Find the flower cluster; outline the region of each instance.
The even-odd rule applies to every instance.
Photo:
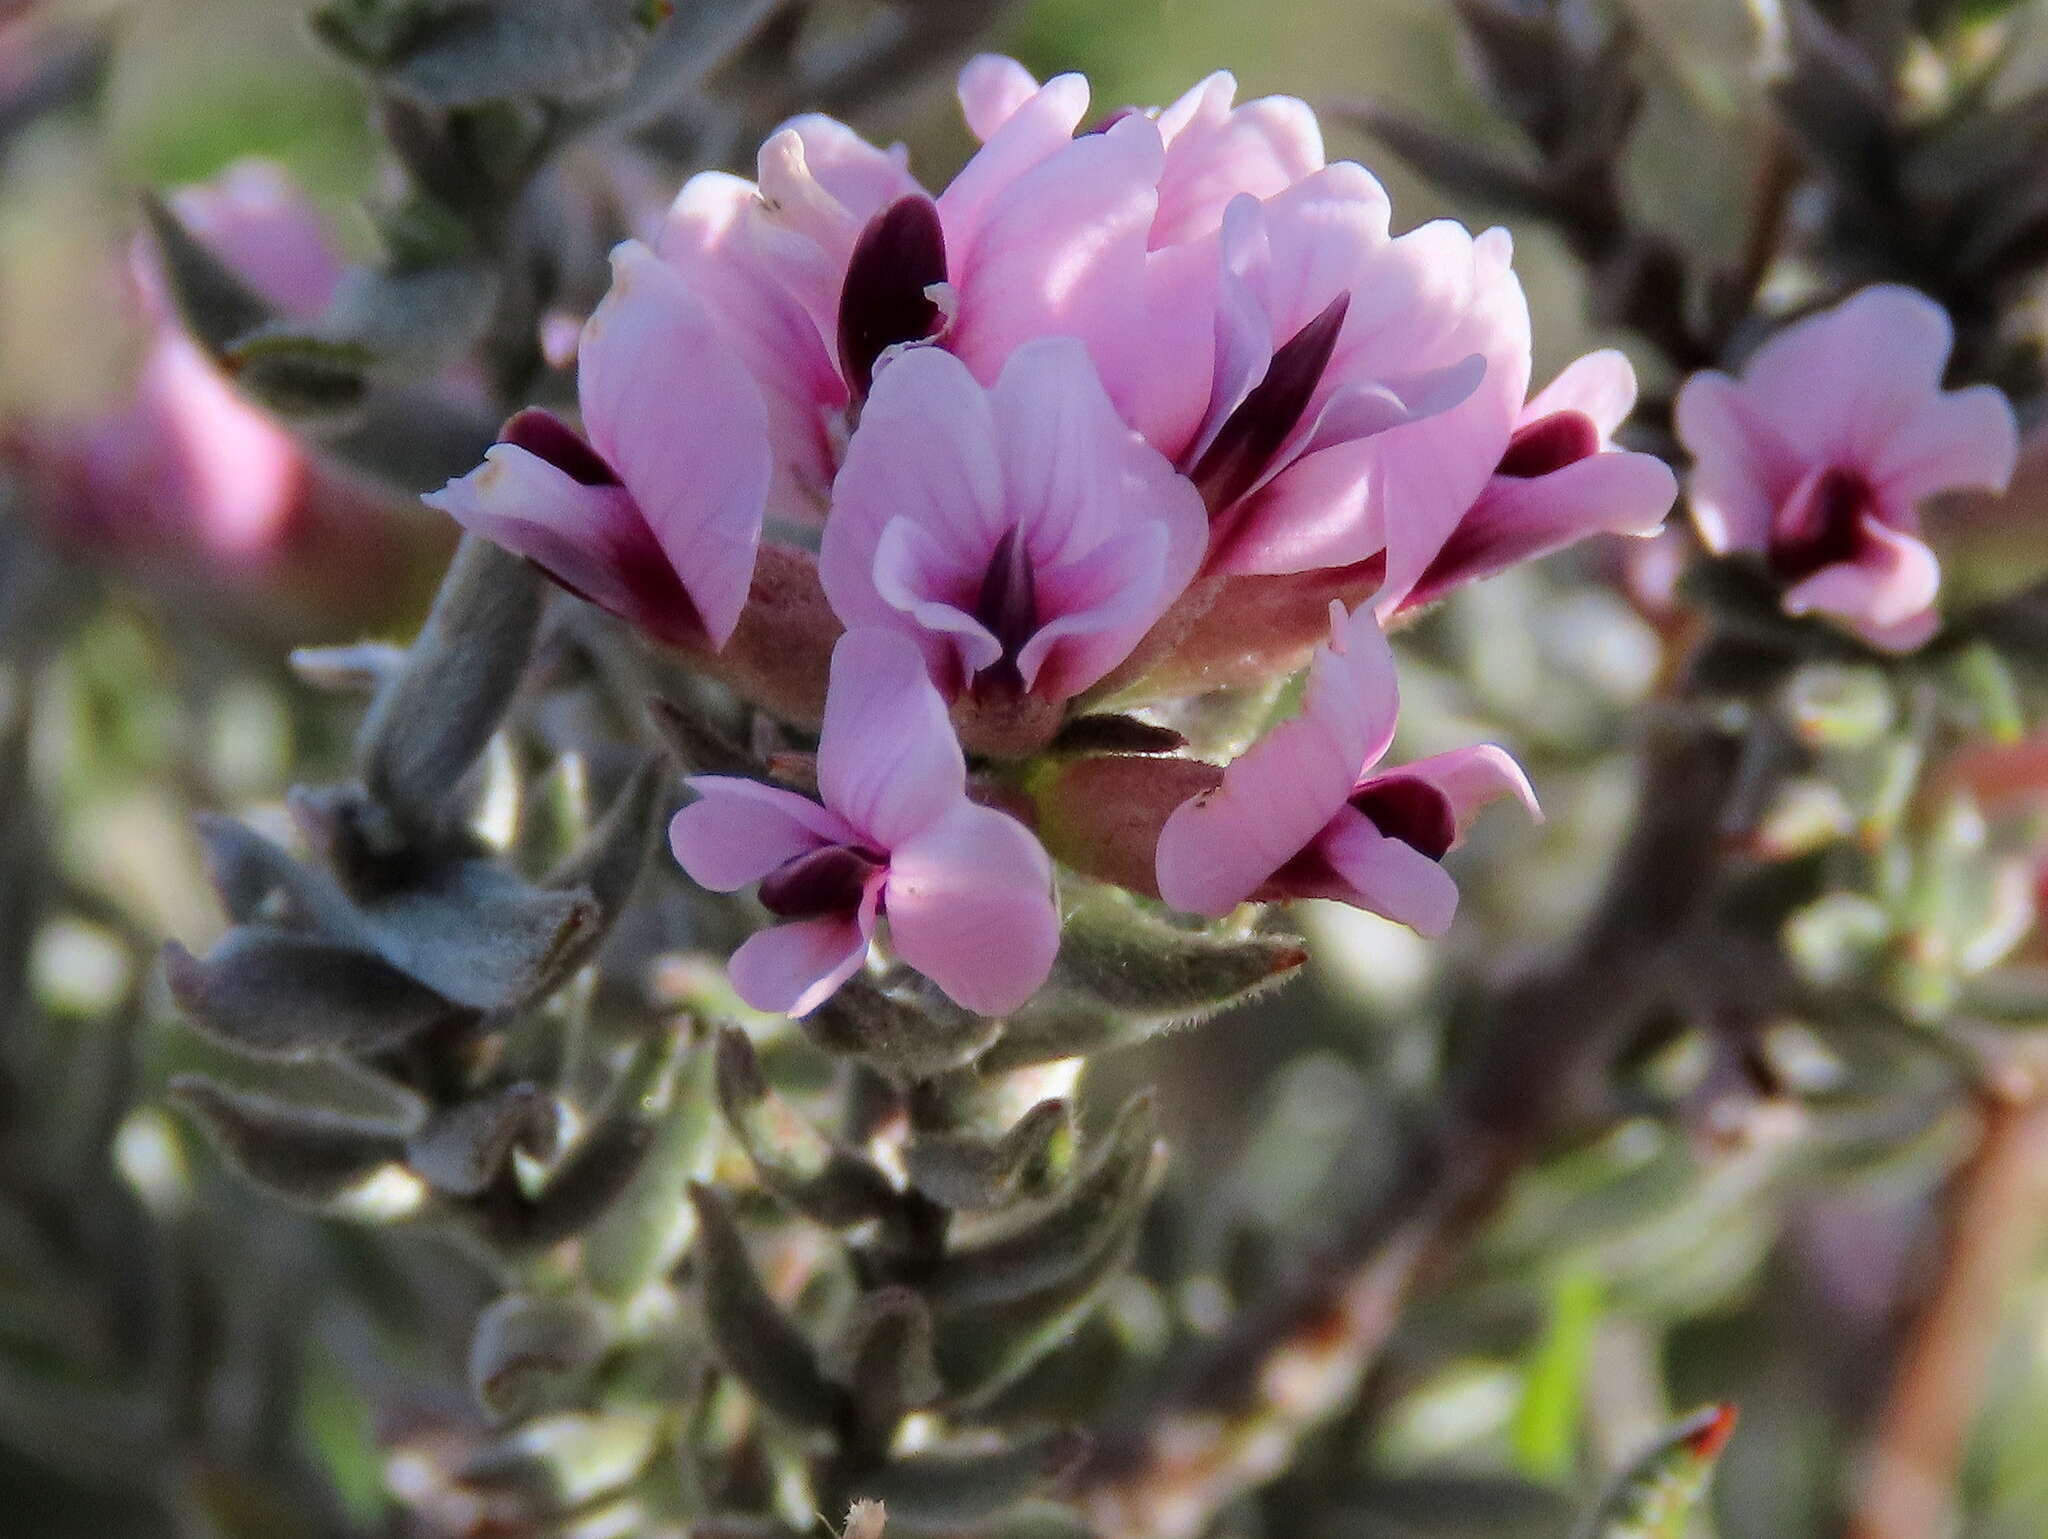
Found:
[[[1386,771],[1397,697],[1383,622],[1460,584],[1598,532],[1653,533],[1677,495],[1669,468],[1612,442],[1636,395],[1626,359],[1596,352],[1530,397],[1530,319],[1506,234],[1437,221],[1395,236],[1382,187],[1359,165],[1327,162],[1312,112],[1291,98],[1235,104],[1232,79],[1216,75],[1162,111],[1115,111],[1087,129],[1088,85],[1073,75],[1040,84],[1012,61],[983,57],[962,73],[959,100],[982,148],[936,197],[889,151],[820,116],[795,119],[763,145],[756,181],[702,174],[684,186],[655,244],[626,243],[580,347],[581,430],[539,409],[515,416],[483,466],[430,500],[468,527],[531,559],[564,586],[707,662],[785,719],[821,721],[819,801],[736,778],[700,778],[673,834],[691,876],[719,891],[751,884],[781,925],[748,942],[733,962],[740,991],[763,1008],[807,1012],[857,969],[883,917],[894,953],[968,1008],[999,1015],[1022,1005],[1049,973],[1059,941],[1051,865],[1023,818],[1072,866],[1205,916],[1249,900],[1334,896],[1435,934],[1448,924],[1457,893],[1439,863],[1481,801],[1530,789],[1504,751],[1481,747]],[[1279,679],[1315,653],[1305,707],[1225,769],[1168,751],[1099,753],[1093,766],[1138,788],[1079,809],[1054,740],[1080,716],[1155,708],[1154,737],[1180,747],[1159,708],[1218,686]],[[1122,815],[1116,837],[1061,839],[1051,832]]]

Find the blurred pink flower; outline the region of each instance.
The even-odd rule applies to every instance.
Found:
[[[1403,607],[1425,604],[1457,587],[1550,553],[1598,532],[1646,537],[1659,531],[1678,493],[1675,474],[1656,456],[1617,449],[1611,437],[1635,405],[1638,384],[1626,356],[1607,349],[1580,357],[1526,404],[1493,475],[1403,602]]]
[[[1192,578],[1206,543],[1205,513],[1194,489],[1119,419],[1078,341],[1043,338],[1014,352],[993,388],[984,389],[960,360],[938,349],[913,349],[880,369],[837,484],[819,562],[825,590],[843,623],[897,628],[916,640],[942,693],[1036,694],[1057,703],[1080,693],[1118,664]]]
[[[1678,433],[1695,460],[1688,491],[1695,521],[1710,551],[1760,551],[1785,589],[1784,606],[1791,614],[1821,613],[1839,619],[1879,649],[1906,651],[1921,645],[1937,627],[1938,562],[1920,536],[1919,504],[1936,493],[1958,488],[2002,489],[2012,475],[2017,452],[2016,420],[2004,395],[1991,385],[1944,392],[1940,383],[1953,341],[1952,323],[1939,305],[1910,288],[1881,284],[1788,327],[1760,347],[1737,379],[1709,370],[1687,380],[1675,406]]]
[[[9,430],[12,448],[33,476],[55,537],[95,559],[146,561],[155,577],[191,571],[290,586],[299,600],[350,609],[391,599],[393,572],[380,555],[403,559],[403,551],[366,538],[371,530],[392,528],[394,499],[314,458],[281,423],[244,399],[178,320],[166,291],[154,242],[138,239],[128,259],[138,316],[150,329],[130,397],[114,411],[79,425],[28,421]],[[179,220],[263,299],[294,320],[313,320],[326,309],[342,276],[342,263],[316,212],[279,167],[244,159],[207,184],[179,189],[169,200]],[[344,540],[351,554],[345,565],[331,558]]]
[[[1541,816],[1526,777],[1505,751],[1490,744],[1455,750],[1393,769],[1375,770],[1394,736],[1399,699],[1392,653],[1369,606],[1349,615],[1333,603],[1329,644],[1315,651],[1302,712],[1274,728],[1223,771],[1221,784],[1186,801],[1165,821],[1156,856],[1159,893],[1169,905],[1190,913],[1221,917],[1246,900],[1325,898],[1352,904],[1434,937],[1446,931],[1456,910],[1457,888],[1440,863],[1478,808],[1499,796],[1515,795],[1534,816]]]
[[[817,1008],[863,964],[880,919],[887,918],[890,949],[967,1009],[996,1016],[1018,1008],[1046,980],[1057,950],[1059,925],[1049,860],[1031,833],[1011,816],[967,799],[963,756],[919,650],[907,637],[867,628],[844,635],[834,653],[818,761],[820,801],[739,777],[694,777],[688,782],[701,798],[675,815],[670,836],[676,858],[693,880],[713,891],[733,891],[757,881],[762,905],[784,922],[749,937],[730,960],[733,985],[756,1008],[804,1015]]]

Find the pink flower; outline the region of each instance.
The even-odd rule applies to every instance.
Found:
[[[104,556],[148,557],[153,566],[189,564],[272,577],[279,561],[305,555],[389,516],[391,500],[317,462],[279,422],[238,395],[226,376],[182,328],[164,284],[154,243],[138,239],[128,261],[139,317],[151,329],[131,397],[107,417],[82,425],[33,424],[19,430],[16,445],[39,480],[60,535]],[[254,160],[236,162],[211,184],[180,189],[169,200],[181,222],[259,296],[293,320],[310,321],[327,308],[344,267],[314,208],[275,165]],[[334,593],[338,573],[330,566],[316,585]]]
[[[1078,75],[1039,84],[1011,60],[978,58],[961,75],[962,110],[984,145],[936,197],[912,178],[901,149],[879,149],[827,117],[794,118],[761,147],[755,181],[707,173],[685,185],[654,248],[623,247],[617,268],[634,292],[584,366],[608,372],[616,387],[584,395],[585,420],[606,480],[586,456],[556,464],[515,435],[507,443],[544,462],[450,488],[440,505],[539,562],[567,585],[671,638],[697,625],[722,644],[747,596],[746,562],[766,528],[815,526],[868,423],[879,366],[902,351],[944,350],[989,389],[1027,343],[1064,336],[1083,349],[1117,415],[1198,486],[1217,525],[1209,562],[1215,572],[1290,572],[1386,554],[1390,593],[1397,597],[1420,576],[1504,453],[1528,379],[1528,319],[1502,232],[1475,238],[1447,221],[1393,239],[1384,192],[1356,165],[1326,166],[1313,114],[1291,98],[1234,104],[1234,82],[1218,74],[1157,114],[1127,110],[1080,134],[1089,88]],[[646,334],[647,370],[617,369],[603,357],[637,348]],[[672,616],[678,583],[695,608],[681,623]]]
[[[802,1015],[814,1010],[863,964],[880,919],[887,918],[890,949],[967,1009],[994,1016],[1017,1009],[1045,981],[1057,952],[1059,927],[1049,860],[1032,834],[1010,816],[967,799],[963,756],[917,647],[902,635],[869,628],[847,633],[835,649],[817,765],[822,805],[794,792],[735,777],[692,777],[700,799],[677,814],[670,830],[675,857],[694,880],[713,891],[732,891],[758,881],[762,905],[785,922],[748,938],[731,959],[730,975],[741,996],[758,1008]]]
[[[1833,616],[1882,649],[1906,651],[1923,643],[1937,627],[1938,563],[1920,537],[1919,503],[1938,492],[1958,488],[2003,489],[2018,455],[2015,418],[2003,394],[1990,385],[1945,392],[1940,385],[1954,336],[1941,306],[1908,288],[1881,284],[1786,328],[1756,351],[1738,380],[1711,370],[1688,379],[1676,403],[1677,432],[1695,459],[1689,491],[1695,522],[1710,551],[1760,551],[1781,584],[1788,613]]]
[[[1610,349],[1580,357],[1524,407],[1494,473],[1402,604],[1402,608],[1425,604],[1457,587],[1550,553],[1597,533],[1650,536],[1659,530],[1677,494],[1676,476],[1658,457],[1616,449],[1611,437],[1634,406],[1637,390],[1634,371],[1624,355]]]
[[[1082,692],[1120,662],[1187,584],[1203,556],[1208,524],[1197,492],[1120,420],[1078,341],[1046,338],[1018,348],[991,389],[984,389],[960,360],[938,349],[912,349],[880,369],[838,481],[821,551],[820,575],[835,610],[848,627],[875,625],[902,631],[917,642],[943,694],[1034,695],[1059,703]]]
[[[1369,606],[1349,615],[1331,605],[1331,640],[1314,655],[1303,711],[1278,726],[1225,769],[1220,786],[1189,799],[1169,816],[1159,838],[1156,861],[1159,893],[1169,905],[1190,913],[1221,917],[1246,900],[1329,898],[1369,910],[1433,937],[1447,930],[1457,905],[1457,889],[1440,864],[1480,805],[1509,794],[1540,815],[1524,774],[1503,749],[1487,745],[1455,750],[1390,770],[1374,770],[1391,743],[1399,707],[1393,657]]]
[[[544,411],[521,412],[482,467],[425,499],[471,529],[532,560],[572,590],[668,639],[704,636],[721,645],[735,630],[750,587],[772,464],[760,394],[698,300],[676,272],[635,241],[614,253],[614,287],[583,329],[578,391],[588,440]]]

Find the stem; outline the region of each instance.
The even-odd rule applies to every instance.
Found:
[[[1953,1490],[1969,1433],[1992,1366],[2007,1286],[2048,1225],[2042,1201],[2048,1164],[2048,1094],[2036,1086],[2020,1097],[1990,1091],[1983,1097],[1978,1145],[1949,1186],[1947,1231],[1941,1268],[1910,1330],[1883,1408],[1845,1539],[1933,1539],[1952,1530]]]

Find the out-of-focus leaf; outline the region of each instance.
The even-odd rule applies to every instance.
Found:
[[[589,1304],[572,1299],[542,1298],[516,1293],[501,1297],[480,1316],[469,1347],[468,1372],[472,1390],[480,1405],[501,1421],[522,1418],[570,1393],[605,1351],[608,1335],[603,1319]]]
[[[1602,1308],[1603,1289],[1597,1272],[1582,1266],[1564,1269],[1548,1284],[1546,1325],[1525,1368],[1522,1395],[1511,1431],[1515,1463],[1521,1472],[1541,1481],[1562,1482],[1573,1469],[1595,1334]]]
[[[315,937],[267,928],[247,927],[234,931],[202,962],[173,941],[164,950],[166,977],[175,1000],[193,1025],[240,1051],[261,1056],[292,1056],[321,1051],[360,1053],[392,1047],[461,1018],[466,1012],[374,955]]]
[[[719,1103],[727,1122],[753,1162],[763,1186],[795,1210],[828,1227],[847,1228],[886,1213],[895,1206],[896,1192],[882,1172],[860,1155],[834,1146],[768,1086],[749,1040],[738,1028],[725,1028],[718,1036],[716,1081]]]
[[[380,951],[394,966],[458,1002],[481,1010],[505,1009],[534,998],[561,975],[565,958],[581,953],[600,926],[599,906],[586,890],[554,891],[533,887],[488,861],[464,860],[437,864],[414,881],[362,906],[362,912]]]
[[[555,1099],[533,1085],[521,1084],[435,1112],[406,1142],[406,1163],[438,1190],[456,1196],[473,1196],[487,1189],[501,1174],[517,1150],[541,1159],[552,1153],[560,1119]]]
[[[492,1222],[492,1233],[503,1242],[521,1248],[543,1248],[587,1232],[631,1186],[654,1141],[654,1130],[640,1118],[637,1107],[630,1111],[618,1110],[604,1118],[575,1145],[536,1198]]]
[[[1705,1407],[1674,1426],[1658,1443],[1618,1477],[1581,1530],[1581,1539],[1682,1539],[1689,1518],[1702,1498],[1712,1470],[1735,1427],[1736,1413],[1731,1405]]]
[[[903,1416],[936,1400],[943,1390],[933,1355],[933,1322],[924,1301],[911,1289],[891,1286],[861,1296],[826,1358],[831,1376],[847,1388],[856,1426],[862,1439],[872,1446],[885,1446]]]
[[[722,1199],[711,1188],[694,1182],[688,1191],[700,1225],[695,1255],[706,1327],[711,1346],[721,1363],[770,1411],[798,1425],[832,1428],[845,1420],[846,1390],[826,1377],[809,1340],[768,1296],[753,1269],[737,1226]]]
[[[861,1483],[862,1494],[881,1502],[892,1517],[908,1525],[952,1526],[978,1523],[994,1517],[1030,1496],[1042,1494],[1076,1466],[1090,1445],[1079,1432],[1063,1431],[1019,1439],[1002,1448],[952,1451],[941,1448],[900,1457]]]
[[[226,1159],[252,1182],[287,1200],[319,1208],[343,1198],[403,1157],[403,1140],[397,1129],[339,1116],[331,1112],[231,1091],[200,1075],[186,1075],[172,1081],[171,1095],[193,1113]]]
[[[1845,187],[1869,199],[1882,196],[1893,152],[1894,128],[1890,97],[1884,78],[1870,58],[1818,14],[1808,0],[1786,0],[1790,56],[1785,72],[1771,87],[1772,98],[1787,127],[1813,157]]]
[[[713,1052],[706,1043],[693,1043],[688,1032],[681,1030],[643,1050],[660,1061],[660,1070],[646,1083],[630,1069],[621,1094],[630,1095],[655,1130],[652,1144],[633,1179],[586,1238],[583,1247],[584,1273],[594,1287],[608,1297],[625,1299],[670,1272],[695,1234],[695,1209],[685,1198],[689,1183],[709,1176],[718,1146],[718,1123],[712,1090]]]
[[[171,294],[188,329],[215,359],[223,357],[232,343],[272,322],[274,312],[211,249],[191,235],[169,207],[155,196],[144,196],[143,207],[159,247]]]
[[[989,1211],[1008,1205],[1022,1191],[1030,1190],[1063,1165],[1071,1150],[1074,1124],[1067,1102],[1050,1099],[1035,1106],[1007,1132],[992,1139],[969,1133],[919,1133],[912,1138],[903,1157],[911,1185],[943,1206],[961,1212]]]
[[[406,665],[378,696],[363,725],[356,752],[365,784],[374,798],[416,832],[435,837],[444,831],[455,792],[488,743],[521,680],[540,617],[543,598],[540,580],[527,563],[471,535],[463,540],[421,633],[408,654]]]
[[[369,374],[377,355],[361,343],[272,324],[241,336],[227,348],[221,361],[245,394],[283,419],[313,424],[353,423],[370,392]]]
[[[558,1516],[577,1511],[602,1496],[622,1488],[639,1475],[655,1452],[661,1423],[656,1415],[613,1410],[602,1415],[564,1414],[538,1420],[469,1460],[457,1473],[457,1482],[473,1490],[519,1496],[544,1515]]]
[[[1357,124],[1432,185],[1450,197],[1470,200],[1502,215],[1547,218],[1556,216],[1559,199],[1539,175],[1494,151],[1385,104],[1369,101],[1347,104],[1338,115]]]
[[[398,24],[367,15],[356,0],[335,0],[314,13],[314,29],[340,53],[374,70],[383,82],[422,101],[440,107],[465,107],[532,94],[560,101],[578,101],[625,84],[656,26],[675,8],[666,0],[582,0],[571,6],[556,0],[461,0],[402,8]]]
[[[949,1312],[1013,1300],[1057,1288],[1104,1250],[1117,1248],[1141,1214],[1155,1162],[1156,1119],[1149,1095],[1139,1094],[1124,1106],[1098,1154],[1068,1188],[976,1240],[953,1248],[922,1290],[938,1311]]]

